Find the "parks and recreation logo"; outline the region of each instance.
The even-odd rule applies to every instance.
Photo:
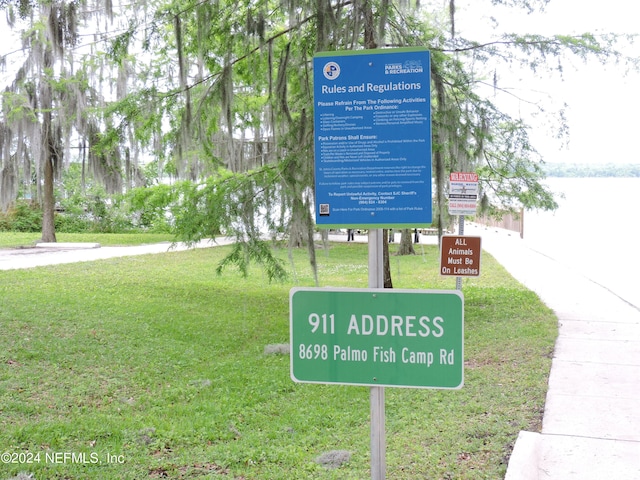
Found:
[[[340,74],[340,65],[335,62],[331,61],[326,63],[323,68],[323,73],[325,78],[329,80],[334,80],[338,78]]]
[[[423,68],[421,60],[408,60],[404,62],[397,62],[385,64],[385,75],[407,74],[418,73],[423,73]]]

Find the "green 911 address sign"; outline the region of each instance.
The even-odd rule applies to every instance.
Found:
[[[328,288],[293,288],[290,293],[290,316],[291,378],[297,382],[426,388],[457,389],[463,386],[464,301],[462,292],[443,290],[342,289]]]

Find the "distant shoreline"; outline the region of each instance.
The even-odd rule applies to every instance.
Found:
[[[547,177],[560,178],[636,178],[640,177],[640,163],[633,164],[591,163],[545,163],[541,165]]]

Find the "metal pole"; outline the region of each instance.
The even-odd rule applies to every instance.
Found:
[[[371,476],[372,480],[384,480],[386,473],[386,452],[384,387],[370,387],[370,400],[371,434],[370,438],[371,450]],[[384,288],[383,239],[383,229],[369,229],[368,244],[369,288]]]
[[[458,235],[460,235],[460,236],[464,235],[464,228],[465,220],[464,215],[459,215]],[[462,289],[462,277],[456,277],[456,290],[461,291]]]
[[[385,423],[385,394],[384,387],[370,387],[370,404],[371,426],[371,476],[372,480],[384,480],[386,472],[386,452]]]

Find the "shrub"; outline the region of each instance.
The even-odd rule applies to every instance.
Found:
[[[42,211],[38,205],[32,202],[22,201],[18,201],[14,206],[5,213],[0,215],[0,230],[5,231],[32,232],[40,232],[42,224]]]
[[[68,212],[60,213],[55,216],[55,227],[57,232],[66,233],[84,233],[90,231],[92,224],[91,220],[84,215],[79,214],[75,212],[72,213]]]

